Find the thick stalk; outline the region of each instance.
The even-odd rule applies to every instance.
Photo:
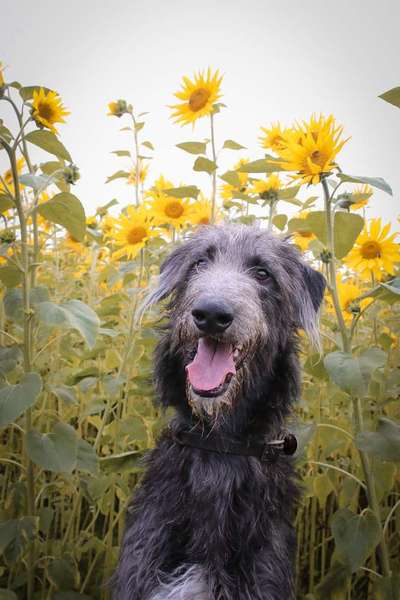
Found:
[[[211,224],[215,224],[216,214],[216,169],[214,169],[211,175],[212,179],[212,188],[211,203],[212,207],[211,216]],[[212,113],[210,116],[211,144],[212,154],[212,160],[216,165],[216,158],[217,160],[215,144],[214,119],[214,115]]]
[[[17,165],[15,153],[12,149],[6,148],[10,161],[13,179],[15,194],[14,198],[19,220],[21,241],[21,259],[23,271],[23,279],[22,284],[24,321],[23,319],[24,341],[23,347],[24,367],[25,373],[30,372],[32,363],[32,312],[30,304],[30,264],[28,246],[28,237],[27,224],[21,198],[20,191]],[[35,492],[33,464],[30,460],[26,448],[26,440],[24,437],[24,458],[26,467],[27,479],[27,502],[28,516],[35,516]],[[35,546],[34,541],[30,541],[28,551],[27,596],[28,600],[32,600],[34,591],[34,580]],[[28,409],[25,414],[25,430],[27,434],[32,427],[32,410]]]
[[[324,193],[327,234],[327,244],[331,257],[328,265],[331,293],[342,339],[343,351],[351,354],[351,340],[348,334],[340,306],[336,281],[336,263],[334,245],[334,224],[331,206],[332,201],[329,192],[328,185],[325,179],[321,180]],[[382,524],[381,519],[380,508],[376,493],[375,478],[367,454],[358,449],[361,464],[366,484],[366,489],[369,506],[374,513],[381,527]],[[362,405],[359,398],[352,396],[355,434],[356,435],[364,430]],[[378,549],[381,561],[382,572],[385,577],[389,577],[391,573],[388,547],[383,535]]]
[[[139,157],[139,146],[138,137],[137,124],[133,113],[131,113],[134,126],[134,132],[135,154],[135,196],[136,206],[139,206],[140,202],[139,195],[140,173],[141,165],[141,160]]]

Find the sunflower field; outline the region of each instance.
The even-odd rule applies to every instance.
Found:
[[[125,131],[126,148],[115,152],[131,168],[108,175],[107,186],[122,178],[132,187],[132,203],[123,207],[114,199],[88,216],[73,190],[80,174],[59,134],[70,114],[57,92],[40,85],[27,87],[8,79],[0,64],[0,106],[9,105],[10,122],[0,119],[0,157],[8,166],[0,177],[0,600],[105,600],[111,597],[107,582],[115,567],[124,527],[124,511],[142,472],[141,459],[170,417],[153,405],[152,358],[160,315],[155,308],[138,318],[147,289],[153,285],[163,258],[198,226],[227,222],[259,225],[297,245],[310,263],[325,274],[328,284],[320,321],[321,349],[315,348],[302,336],[301,361],[303,368],[302,396],[289,427],[298,437],[297,465],[303,480],[303,494],[296,521],[298,544],[296,563],[298,599],[400,600],[400,351],[399,347],[400,249],[396,225],[367,217],[375,193],[393,195],[389,184],[381,178],[357,175],[357,165],[342,167],[339,152],[351,141],[332,115],[315,115],[286,126],[277,122],[260,127],[260,156],[247,157],[244,146],[230,138],[217,145],[215,133],[222,110],[222,77],[209,69],[185,78],[170,107],[172,118],[190,132],[179,145],[183,164],[193,160],[193,180],[183,184],[170,181],[166,172],[149,181],[149,165],[157,144],[145,138],[145,113],[137,113],[124,98],[111,101],[104,115]],[[217,163],[221,152],[237,156],[229,171],[221,172]],[[400,108],[400,87],[383,94],[382,99]],[[198,171],[209,174],[209,186],[201,191],[195,183]]]

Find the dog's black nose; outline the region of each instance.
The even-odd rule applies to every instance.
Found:
[[[233,314],[231,309],[224,301],[208,299],[201,299],[197,301],[192,311],[192,314],[194,322],[200,331],[207,334],[214,334],[223,333],[231,324],[233,320]]]

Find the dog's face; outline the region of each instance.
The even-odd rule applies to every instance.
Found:
[[[171,254],[162,266],[159,287],[150,298],[151,303],[172,295],[170,306],[171,338],[174,350],[180,354],[186,373],[186,391],[188,401],[195,413],[214,415],[224,406],[233,406],[242,389],[245,378],[251,376],[253,362],[260,351],[270,358],[264,362],[272,368],[274,356],[285,347],[298,328],[304,328],[315,340],[316,336],[316,315],[322,299],[325,284],[323,276],[305,264],[293,246],[257,228],[241,226],[203,227],[189,240]]]

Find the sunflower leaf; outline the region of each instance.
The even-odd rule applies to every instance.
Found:
[[[193,141],[195,142],[186,142],[178,144],[175,146],[191,154],[195,154],[196,155],[201,154],[205,154],[206,150],[206,143],[202,142],[197,142]]]
[[[200,191],[198,187],[191,185],[193,186],[181,186],[181,187],[165,189],[164,193],[170,196],[178,198],[185,198],[189,197],[195,199],[196,199]]]
[[[399,108],[400,108],[400,87],[395,87],[378,96],[378,97],[391,104]]]
[[[86,231],[86,218],[84,209],[79,199],[71,193],[63,192],[56,195],[50,200],[38,206],[37,211],[40,215],[51,222],[63,226],[72,235],[74,239],[81,243],[84,240]]]
[[[62,159],[72,163],[72,159],[69,153],[62,143],[58,140],[57,136],[49,131],[41,130],[36,130],[25,135],[25,140],[56,156],[61,159]]]
[[[26,86],[22,87],[19,89],[19,93],[21,97],[24,102],[33,98],[33,95],[34,91],[39,92],[42,88],[47,95],[50,91],[55,91],[43,86],[39,86],[35,85],[37,86]]]
[[[1,193],[0,196],[0,213],[2,213],[6,211],[15,206],[13,200],[11,196],[5,193]]]
[[[338,173],[337,176],[342,182],[357,183],[361,183],[370,185],[383,191],[390,195],[394,195],[390,186],[383,178],[377,177],[355,176],[342,173]]]
[[[206,172],[210,174],[214,172],[217,168],[217,164],[213,161],[210,160],[204,157],[198,157],[195,162],[193,166],[193,170],[199,172]]]
[[[130,151],[126,150],[115,150],[117,151],[112,151],[111,153],[116,155],[120,157],[130,157],[131,155]]]
[[[142,142],[142,145],[146,147],[151,150],[154,150],[154,145],[149,141],[146,141]]]
[[[121,178],[128,178],[130,174],[127,171],[119,170],[112,175],[107,178],[106,183],[108,183],[114,180]]]
[[[239,174],[235,171],[228,171],[219,177],[221,179],[227,183],[235,187],[239,187],[240,185],[240,181]]]
[[[222,148],[234,150],[246,149],[247,148],[238,143],[232,140],[229,139],[225,141]]]

